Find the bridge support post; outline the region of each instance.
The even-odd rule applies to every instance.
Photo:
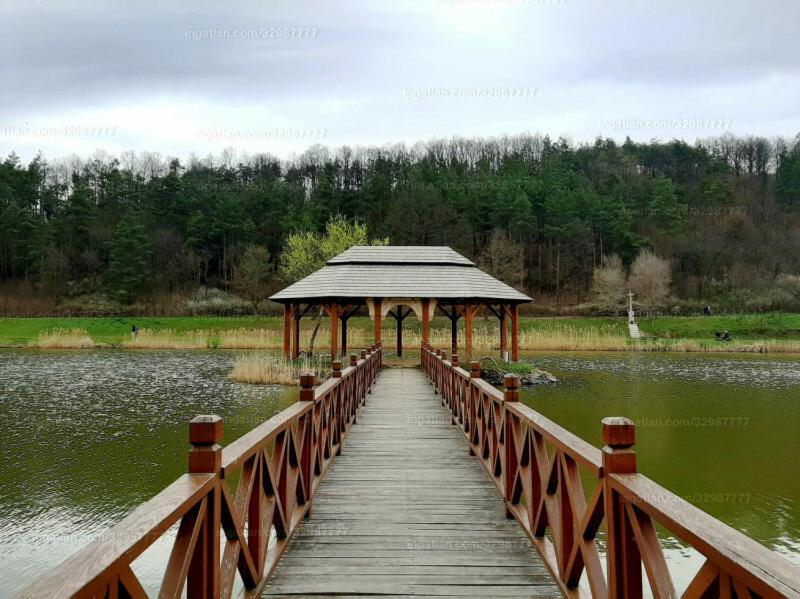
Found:
[[[223,426],[222,419],[216,415],[204,415],[193,418],[189,424],[189,441],[192,446],[189,455],[189,473],[214,473],[217,479],[214,488],[207,496],[205,520],[201,528],[191,559],[186,580],[187,598],[219,597],[220,593],[220,533],[221,511],[221,465],[222,449],[219,444],[222,438]]]
[[[608,590],[610,599],[642,599],[641,555],[636,542],[632,526],[627,516],[624,500],[611,487],[609,475],[637,473],[636,456],[633,447],[635,443],[635,424],[625,417],[607,417],[602,420],[604,446],[602,450],[603,466],[605,474],[603,480],[607,535]]]

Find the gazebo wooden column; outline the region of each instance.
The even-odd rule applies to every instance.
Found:
[[[300,321],[302,316],[299,305],[293,305],[293,323],[292,356],[294,359],[298,359],[300,354]]]
[[[512,351],[512,361],[516,362],[519,358],[519,319],[518,314],[519,304],[514,304],[510,307],[511,315],[511,329]]]
[[[430,339],[430,317],[429,308],[430,302],[429,298],[421,298],[422,318],[422,341],[423,345],[429,343]]]
[[[291,355],[291,335],[292,313],[292,309],[291,304],[284,304],[284,319],[283,342],[283,354],[286,359],[290,359]]]
[[[502,357],[505,357],[505,353],[507,350],[507,328],[506,330],[508,311],[508,306],[501,304],[499,311],[500,337],[500,352]]]
[[[464,312],[465,324],[465,350],[468,357],[472,357],[473,343],[473,324],[474,316],[477,311],[478,305],[468,303],[465,306]]]
[[[396,341],[396,353],[398,357],[402,357],[403,325],[403,321],[414,311],[409,308],[404,313],[402,305],[397,305],[394,310],[390,310],[388,314],[395,318],[397,324]]]
[[[450,306],[451,312],[447,311],[442,304],[437,305],[441,311],[451,322],[451,352],[455,355],[458,351],[458,321],[461,315],[460,312],[460,308],[454,304]]]
[[[346,357],[348,348],[347,339],[348,321],[356,312],[359,308],[359,305],[352,306],[348,305],[340,309],[339,318],[341,322],[341,349],[340,354]]]
[[[380,344],[382,340],[382,301],[379,297],[374,300],[374,341],[376,344]]]
[[[331,319],[331,338],[330,351],[332,360],[335,360],[338,354],[338,343],[339,321],[339,308],[338,304],[331,304],[326,307]]]

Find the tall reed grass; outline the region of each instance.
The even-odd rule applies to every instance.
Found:
[[[522,351],[646,351],[780,353],[800,353],[800,340],[748,340],[729,342],[721,342],[687,339],[654,339],[632,340],[618,328],[610,325],[588,327],[552,324],[522,330],[519,334],[519,346]],[[283,331],[276,329],[240,329],[226,330],[197,330],[182,332],[166,329],[141,329],[138,335],[122,342],[121,347],[133,349],[244,349],[281,351],[283,344]],[[492,352],[499,351],[500,342],[498,326],[480,326],[475,328],[473,336],[473,353]],[[348,330],[348,352],[355,351],[373,344],[373,333],[371,329],[353,327]],[[451,343],[450,328],[433,328],[430,341],[434,347],[449,348]],[[326,354],[330,346],[330,328],[320,326],[315,345],[315,353]],[[403,345],[412,352],[421,346],[421,332],[414,329],[404,330]],[[388,351],[396,350],[396,328],[386,326],[382,332],[383,347]],[[310,346],[311,328],[301,331],[300,345],[306,351]],[[458,336],[460,352],[464,352],[464,329],[459,329]],[[510,350],[510,332],[508,340]]]
[[[279,355],[261,352],[240,355],[236,359],[232,370],[227,377],[233,381],[255,384],[280,384],[293,385],[298,384],[300,374],[304,372],[314,372],[319,380],[323,380],[329,376],[331,371],[330,359],[323,356],[299,360],[288,360]]]
[[[55,328],[51,330],[40,333],[36,340],[30,342],[29,347],[41,349],[90,349],[96,347],[95,343],[88,334],[86,330],[78,328],[72,329]]]

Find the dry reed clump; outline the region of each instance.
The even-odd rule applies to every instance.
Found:
[[[29,343],[30,347],[41,349],[91,349],[97,346],[85,329],[76,328],[72,329],[57,328],[49,331],[42,332],[38,335],[37,339]]]
[[[232,381],[254,384],[280,384],[293,385],[298,384],[301,372],[314,372],[320,380],[326,378],[330,372],[330,362],[321,356],[308,359],[296,360],[289,360],[280,355],[264,353],[255,353],[237,356],[232,370],[227,377]]]

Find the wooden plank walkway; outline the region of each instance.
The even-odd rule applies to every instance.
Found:
[[[469,457],[466,444],[420,369],[385,369],[345,442],[342,455],[336,458],[314,499],[311,518],[300,526],[262,597],[562,597],[546,568],[515,521],[506,519],[504,504],[477,459]]]

